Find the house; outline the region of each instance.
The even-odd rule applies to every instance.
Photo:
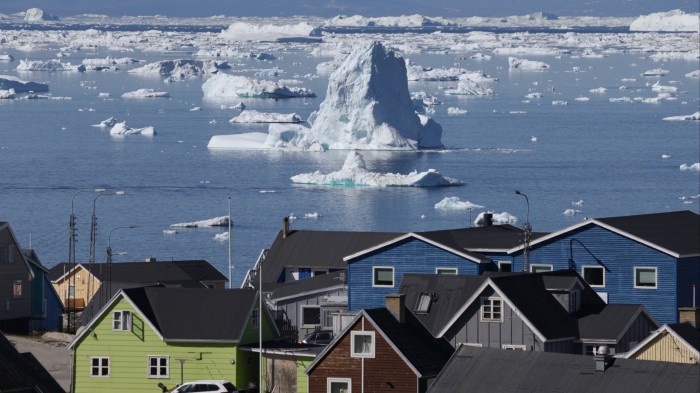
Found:
[[[524,266],[524,247],[520,245],[508,251],[513,257],[513,271],[542,271],[566,269],[574,269],[585,279],[592,288],[611,304],[642,304],[660,323],[675,323],[679,321],[679,308],[689,307],[700,301],[699,294],[692,295],[694,286],[700,285],[700,215],[690,211],[677,211],[661,213],[593,219],[586,220],[564,229],[535,239],[531,242],[528,257],[528,266]]]
[[[1,331],[0,334],[0,392],[37,393],[66,393],[60,385],[31,353],[20,353]]]
[[[259,313],[258,291],[246,289],[224,289],[141,287],[120,290],[105,306],[102,310],[75,338],[68,348],[72,350],[73,392],[147,391],[157,389],[160,383],[170,389],[188,380],[207,379],[224,379],[242,387],[257,383],[259,358],[250,352],[240,350],[239,346],[258,342],[260,333],[264,341],[277,339],[279,333],[266,307]]]
[[[8,222],[0,222],[0,289],[0,323],[0,329],[5,331],[25,334],[35,330],[53,330],[60,322],[56,315],[61,309],[56,310],[55,293],[47,288],[46,270],[42,265],[35,253],[31,251],[23,252]]]
[[[700,330],[688,322],[676,324],[664,325],[636,346],[623,355],[627,359],[648,360],[692,364],[696,364],[700,363]]]
[[[553,392],[610,393],[697,392],[700,388],[697,365],[693,365],[614,358],[604,354],[593,357],[558,353],[510,351],[490,348],[479,348],[461,344],[428,391],[430,393],[450,393],[464,391],[467,386],[470,393]]]
[[[433,338],[429,333],[410,313],[406,312],[403,295],[389,295],[387,299],[387,308],[368,309],[360,311],[349,324],[314,360],[306,370],[309,380],[309,393],[342,392],[425,392],[432,381],[437,375],[452,354],[453,349],[446,340]]]
[[[647,337],[651,331],[657,328],[658,324],[641,305],[606,305],[575,271],[567,270],[541,273],[493,273],[480,276],[457,276],[405,274],[398,292],[405,295],[408,308],[428,331],[436,338],[444,338],[455,347],[461,344],[504,349],[582,354],[591,354],[594,347],[607,344],[614,353],[625,352],[633,345]]]
[[[76,264],[72,266],[67,263],[61,263],[50,269],[50,279],[55,289],[61,296],[64,306],[68,304],[68,298],[73,299],[76,310],[83,310],[104,284],[108,284],[106,293],[104,290],[99,304],[95,307],[98,311],[116,292],[116,283],[128,283],[146,285],[159,283],[168,284],[172,286],[224,288],[228,279],[206,260],[158,261],[153,258],[149,258],[144,262],[123,262],[107,264],[102,263],[90,264]]]

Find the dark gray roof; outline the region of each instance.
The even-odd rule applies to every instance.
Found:
[[[81,264],[103,282],[109,280],[110,274],[113,282],[151,283],[181,283],[184,287],[186,282],[219,281],[228,281],[225,276],[206,260],[184,260],[178,261],[132,262],[120,262],[111,264],[111,270],[106,263]],[[61,263],[51,268],[49,274],[51,281],[55,281],[69,271],[70,267],[67,263]]]
[[[454,352],[454,348],[444,339],[436,339],[407,311],[405,323],[399,323],[395,317],[385,308],[363,310],[368,316],[396,347],[408,362],[413,365],[423,377],[429,377],[436,376],[444,366]]]
[[[700,255],[700,215],[687,210],[682,211],[637,215],[605,218],[600,218],[596,220],[671,251],[675,252],[681,255]]]
[[[596,372],[593,357],[589,356],[530,351],[510,351],[495,349],[460,346],[428,391],[428,393],[451,393],[464,391],[467,386],[470,393],[551,392],[606,393],[697,392],[700,387],[697,365],[625,359],[617,358],[612,366],[603,372]]]
[[[65,393],[63,389],[50,374],[31,353],[20,353],[4,334],[0,331],[0,392],[34,392],[57,393]]]
[[[264,283],[276,283],[286,267],[312,267],[334,269],[346,269],[344,257],[396,238],[402,235],[401,233],[369,232],[312,231],[299,230],[288,232],[286,238],[279,232],[274,242],[267,253],[262,267]]]
[[[672,330],[686,341],[689,345],[693,346],[696,350],[700,351],[700,330],[689,323],[685,322],[686,323],[670,324],[669,323],[668,328]]]
[[[642,313],[644,309],[643,305],[625,304],[608,304],[600,307],[584,307],[578,318],[578,324],[579,336],[581,340],[616,340],[624,334],[638,314]],[[654,325],[658,327],[657,323],[650,319],[650,324]]]
[[[308,293],[318,292],[345,284],[346,284],[345,271],[338,271],[320,275],[305,279],[293,281],[277,285],[272,292],[270,296],[271,300],[279,299]],[[263,292],[267,292],[264,286],[263,288]]]
[[[512,225],[506,224],[481,227],[477,227],[421,232],[418,234],[432,240],[458,250],[470,250],[475,249],[479,250],[504,251],[517,246],[522,243],[522,234],[523,230]],[[533,234],[533,239],[540,236],[542,234]]]
[[[256,298],[257,291],[249,289],[204,289],[149,287],[124,289],[124,293],[129,297],[166,340],[188,340],[237,342],[240,338],[247,323]]]

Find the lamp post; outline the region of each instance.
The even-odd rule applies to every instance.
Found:
[[[524,238],[523,267],[523,271],[529,271],[529,253],[531,234],[531,226],[529,220],[529,200],[527,196],[523,193],[517,190],[516,189],[515,193],[524,197],[526,201],[527,209],[526,216],[526,220],[524,226],[523,225],[524,232],[523,234]]]
[[[130,225],[128,226],[122,226],[116,227],[110,230],[108,238],[108,246],[106,250],[107,254],[108,272],[108,284],[107,291],[108,295],[107,296],[111,298],[112,294],[111,289],[112,278],[111,273],[112,258],[111,237],[112,233],[116,230],[123,229],[127,229],[140,228],[136,225]]]

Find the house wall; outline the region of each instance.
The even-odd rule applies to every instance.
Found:
[[[538,340],[533,332],[507,303],[503,301],[503,322],[481,322],[480,316],[481,302],[478,298],[455,323],[452,328],[443,336],[456,348],[459,343],[480,344],[484,347],[501,349],[505,345],[525,345],[527,351],[541,351],[545,350],[543,343]],[[492,288],[488,287],[480,294],[479,298],[493,296],[495,293]]]
[[[347,288],[337,288],[337,289],[291,299],[280,301],[276,303],[276,310],[283,311],[290,322],[291,328],[296,330],[299,340],[314,331],[322,328],[321,325],[306,327],[302,326],[301,313],[302,306],[317,306],[330,309],[335,307],[340,312],[347,311],[347,304],[330,305],[325,300],[328,296],[341,297],[347,298]]]
[[[314,368],[309,374],[309,393],[327,393],[327,378],[351,378],[352,392],[394,393],[399,392],[416,392],[418,388],[418,379],[416,375],[368,320],[362,316],[346,333]],[[351,358],[351,331],[375,331],[375,358]]]
[[[67,298],[69,285],[75,285],[75,289],[76,307],[80,309],[86,305],[90,301],[101,285],[101,281],[94,276],[88,271],[80,266],[78,266],[73,273],[70,274],[60,281],[54,282],[54,288],[59,295],[61,301],[66,308],[67,304]]]
[[[74,366],[74,392],[159,391],[157,384],[162,383],[170,389],[180,383],[200,379],[222,379],[231,381],[237,386],[245,387],[250,383],[257,383],[257,356],[237,350],[236,344],[224,343],[165,343],[128,302],[122,298],[107,309],[73,349]],[[169,356],[169,376],[165,378],[148,378],[148,355]],[[132,331],[112,331],[112,312],[116,310],[127,310],[133,313]],[[90,375],[91,356],[106,356],[110,358],[110,377],[94,377]],[[181,374],[180,362],[176,359],[185,359],[183,365],[184,373]]]
[[[0,231],[0,272],[0,329],[19,332],[24,331],[29,329],[29,319],[32,314],[32,274],[19,249],[14,238],[11,233],[8,225]],[[13,287],[15,281],[22,281],[22,296],[16,299],[13,295]],[[1,321],[13,321],[5,324]]]
[[[674,323],[678,320],[676,286],[678,281],[675,258],[632,240],[595,225],[589,225],[533,247],[530,253],[530,264],[552,264],[554,270],[573,268],[582,275],[582,266],[603,264],[607,269],[605,273],[605,287],[594,287],[595,291],[607,294],[609,304],[643,304],[652,315],[661,323]],[[657,289],[634,288],[634,267],[657,267]],[[515,258],[514,269],[522,270],[523,256],[520,252]]]
[[[385,296],[398,291],[404,273],[435,274],[437,267],[457,268],[460,275],[478,275],[482,273],[480,264],[476,263],[417,239],[407,239],[401,242],[348,262],[348,310],[353,311],[381,307],[385,306]],[[389,266],[394,267],[394,285],[390,287],[373,287],[373,266]]]
[[[688,347],[675,337],[667,332],[663,332],[653,339],[646,345],[631,356],[630,358],[640,360],[663,361],[668,362],[692,364],[696,364],[697,360],[694,359],[695,355]]]

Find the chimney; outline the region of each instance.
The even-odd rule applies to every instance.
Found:
[[[283,218],[282,235],[283,239],[286,238],[289,230],[289,218],[288,216]]]
[[[483,215],[484,221],[484,225],[485,227],[489,227],[493,225],[493,214],[491,213],[484,213],[484,217]]]
[[[679,310],[679,323],[689,322],[694,328],[700,328],[700,309],[696,307],[680,307]]]
[[[390,311],[392,315],[396,318],[399,323],[405,323],[405,294],[386,294],[386,309]]]
[[[605,345],[600,345],[596,351],[595,347],[594,350],[595,372],[603,372],[607,370],[613,363],[613,358],[610,354],[609,348]]]
[[[156,262],[156,258],[154,257],[147,257],[145,260],[145,262]]]

